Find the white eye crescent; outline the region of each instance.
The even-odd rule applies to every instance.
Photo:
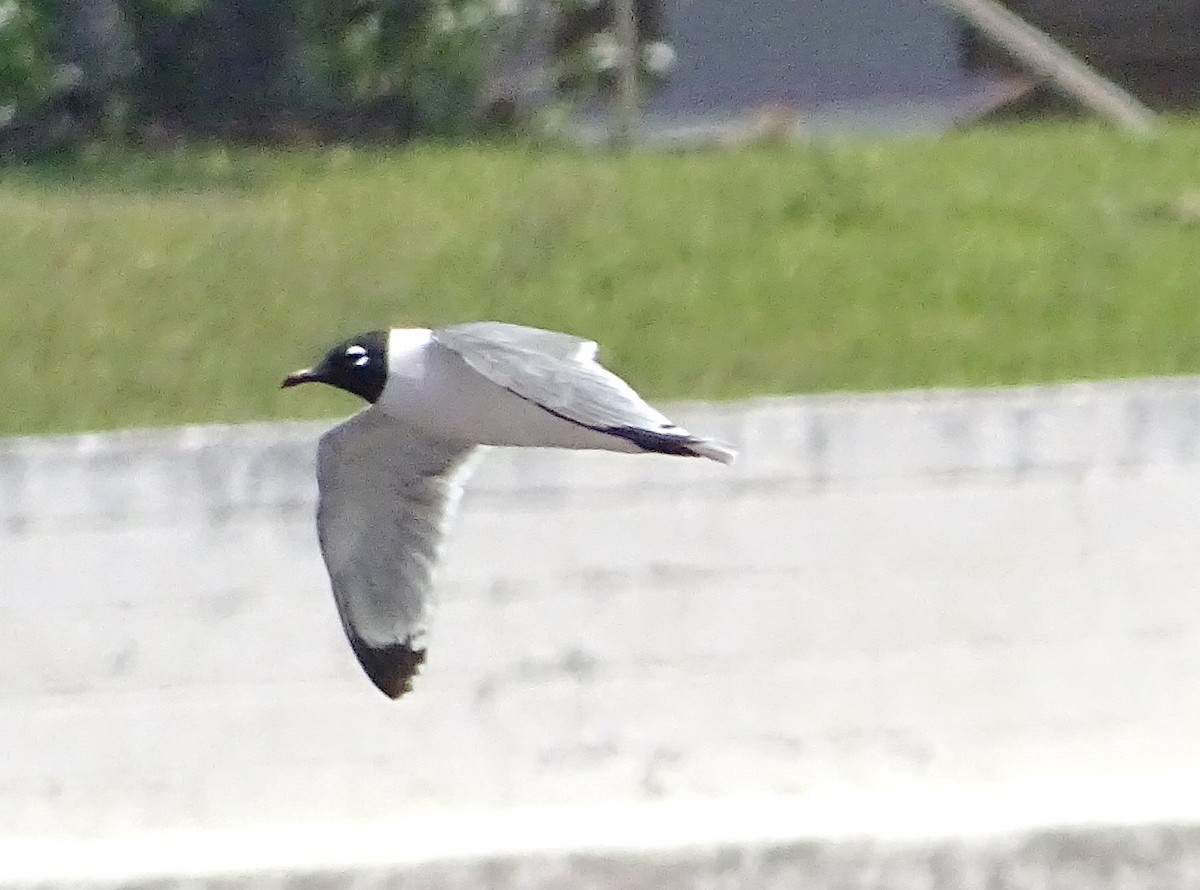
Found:
[[[345,354],[347,358],[354,359],[353,364],[361,367],[369,362],[369,357],[365,348],[359,345],[353,345],[348,348]]]

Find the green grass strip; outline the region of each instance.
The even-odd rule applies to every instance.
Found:
[[[0,171],[0,380],[5,381],[0,433],[18,433],[330,415],[351,411],[354,401],[332,392],[280,393],[279,378],[343,336],[378,327],[496,318],[569,331],[600,340],[602,359],[650,397],[731,399],[752,394],[1000,384],[1195,372],[1200,363],[1200,122],[1175,121],[1161,140],[1139,143],[1095,124],[1020,125],[931,138],[615,156],[519,146],[417,147],[381,152],[329,149],[274,153],[195,147],[149,157],[102,151],[68,164]]]

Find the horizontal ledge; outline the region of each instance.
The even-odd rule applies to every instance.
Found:
[[[267,828],[151,832],[82,840],[22,838],[0,839],[0,885],[71,883],[97,884],[239,876],[381,870],[402,871],[425,865],[568,856],[602,857],[624,861],[685,851],[867,843],[882,848],[958,845],[1014,844],[1060,832],[1070,836],[1078,853],[1088,838],[1152,831],[1154,826],[1179,826],[1176,830],[1200,832],[1200,774],[1041,782],[1035,785],[930,790],[916,787],[894,792],[827,791],[799,797],[675,798],[656,801],[472,810],[423,810],[402,818],[359,823],[284,825]]]

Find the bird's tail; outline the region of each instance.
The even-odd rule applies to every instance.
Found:
[[[727,465],[733,463],[736,458],[736,451],[726,445],[710,440],[698,437],[691,437],[687,442],[688,450],[691,455],[710,459]]]
[[[603,431],[623,438],[647,452],[694,457],[703,457],[726,464],[732,463],[737,455],[734,450],[722,444],[691,434],[679,427],[671,425],[666,429],[648,429],[641,427],[620,427],[608,428]]]

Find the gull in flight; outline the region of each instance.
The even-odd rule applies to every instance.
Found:
[[[468,459],[480,445],[570,448],[702,457],[729,464],[735,456],[731,449],[682,429],[646,403],[628,384],[596,362],[597,343],[575,336],[499,322],[479,322],[434,329],[398,328],[359,335],[334,346],[317,365],[288,375],[283,387],[319,381],[364,398],[368,406],[321,437],[318,449],[318,535],[342,625],[359,662],[372,682],[390,698],[410,692],[412,679],[424,660],[433,575],[441,543],[468,469]]]

